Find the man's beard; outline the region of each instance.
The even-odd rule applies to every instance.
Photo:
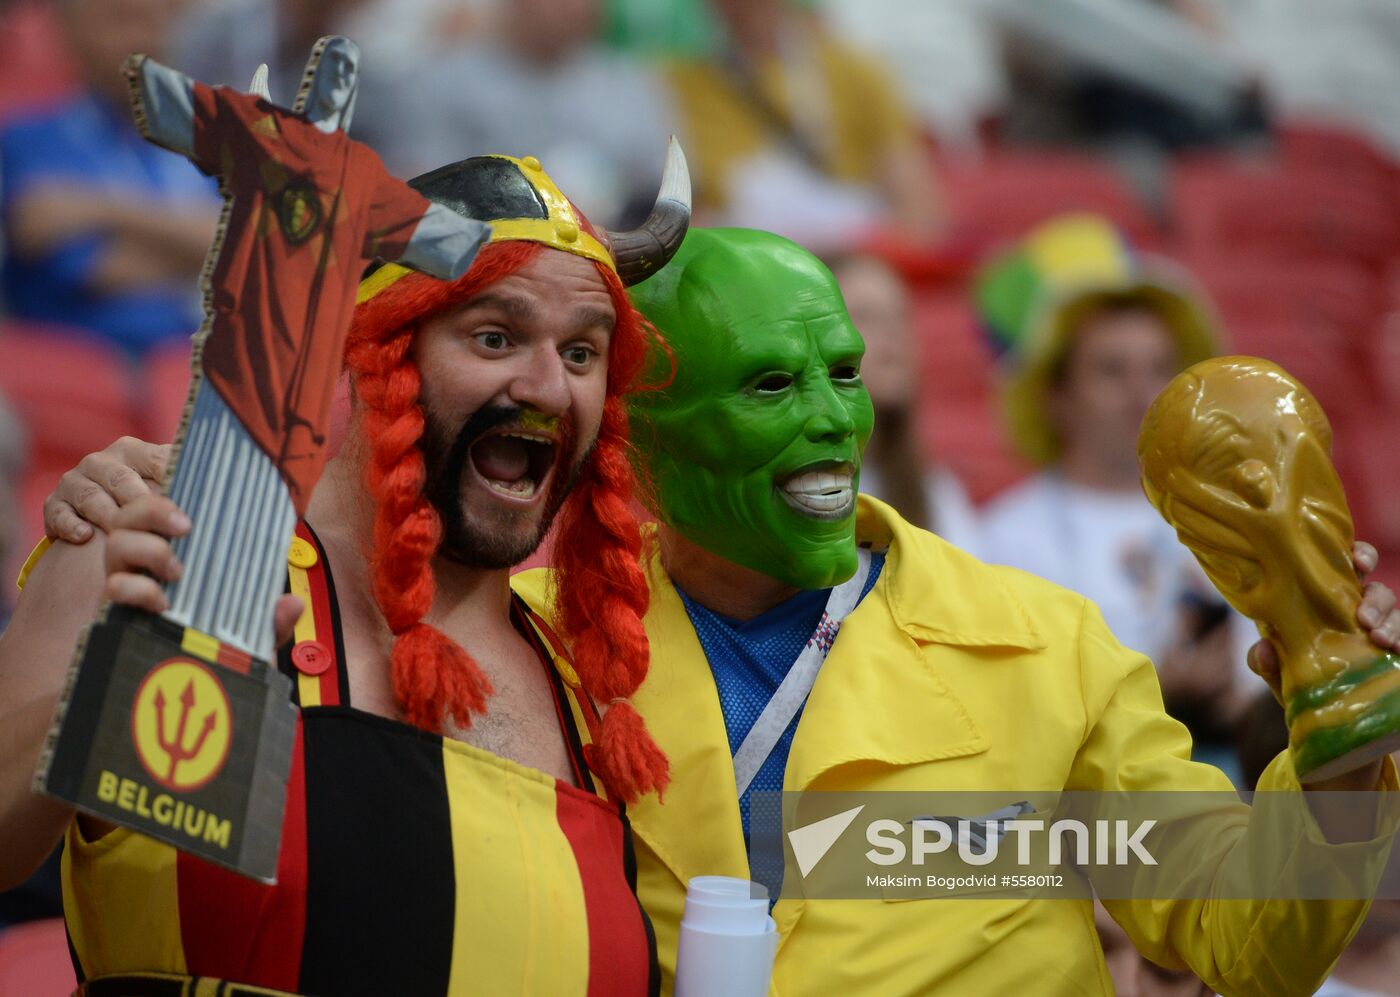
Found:
[[[548,532],[555,517],[592,454],[592,444],[569,465],[565,459],[577,446],[575,427],[567,416],[561,420],[561,432],[555,457],[555,472],[540,513],[533,509],[505,512],[508,522],[481,523],[470,521],[463,503],[462,484],[470,458],[471,447],[486,433],[504,426],[520,426],[524,410],[517,406],[484,405],[473,413],[451,441],[441,424],[426,415],[422,446],[425,462],[425,495],[438,514],[443,527],[440,551],[469,568],[493,570],[514,567],[534,553]]]

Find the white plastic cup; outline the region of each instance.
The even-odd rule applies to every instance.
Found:
[[[776,924],[768,912],[766,889],[743,879],[719,876],[703,876],[690,879],[680,934],[675,987],[676,997],[765,997],[769,989],[778,939]]]

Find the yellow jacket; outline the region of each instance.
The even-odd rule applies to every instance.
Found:
[[[1231,790],[1222,772],[1190,761],[1190,735],[1164,712],[1152,662],[1117,643],[1089,601],[1024,572],[991,566],[904,522],[888,506],[860,496],[858,539],[889,550],[877,584],[844,623],[805,706],[786,767],[785,791]],[[780,900],[773,911],[781,936],[774,973],[773,994],[1112,994],[1087,900],[889,898],[885,900]],[[654,554],[648,563],[653,598],[645,623],[651,644],[651,672],[633,699],[670,761],[673,780],[663,805],[650,796],[629,809],[637,849],[639,894],[654,922],[665,979],[671,983],[687,881],[695,875],[749,876],[726,730],[710,668],[677,593]],[[1218,993],[1311,994],[1366,914],[1368,901],[1295,902],[1143,900],[1109,902],[1108,907],[1143,953],[1166,966],[1190,965]],[[1245,831],[1247,809],[1215,813],[1199,846],[1202,869],[1213,868]],[[1378,842],[1328,847],[1313,826],[1293,850],[1361,854],[1372,889],[1386,859],[1393,820]],[[1286,752],[1269,765],[1260,789],[1299,789]],[[516,590],[545,612],[543,572],[516,575]],[[1387,789],[1397,787],[1394,766],[1386,767]]]

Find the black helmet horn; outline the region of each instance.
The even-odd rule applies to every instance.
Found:
[[[666,163],[659,192],[651,212],[641,227],[623,232],[607,232],[619,277],[625,286],[632,286],[648,278],[664,267],[680,247],[689,225],[692,207],[690,178],[686,159],[677,140],[673,136],[669,143]]]

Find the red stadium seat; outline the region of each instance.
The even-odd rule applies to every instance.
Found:
[[[155,442],[169,442],[175,439],[189,393],[191,374],[190,361],[191,341],[176,341],[154,349],[143,362],[141,399],[140,426],[142,438]]]
[[[1400,491],[1400,463],[1387,456],[1393,451],[1393,414],[1400,405],[1400,322],[1396,325],[1394,342],[1387,338],[1385,282],[1365,267],[1339,260],[1273,259],[1213,254],[1191,258],[1192,268],[1213,296],[1230,335],[1230,351],[1273,359],[1308,386],[1326,410],[1334,432],[1333,459],[1345,487],[1359,537],[1400,555],[1400,505],[1393,500]],[[1383,556],[1382,577],[1400,579],[1400,564],[1392,565]]]
[[[18,411],[30,434],[31,452],[40,458],[76,459],[135,429],[129,363],[121,353],[99,340],[73,331],[51,327],[11,324],[0,329],[0,390]]]
[[[1385,301],[1382,284],[1371,271],[1352,263],[1334,260],[1269,259],[1211,254],[1192,257],[1189,264],[1209,292],[1223,318],[1232,351],[1275,360],[1310,387],[1330,414],[1336,415],[1356,407],[1374,396],[1376,383],[1366,355]]]
[[[1366,420],[1355,420],[1338,428],[1339,434],[1334,450],[1337,466],[1346,486],[1358,536],[1384,549],[1400,550],[1400,503],[1395,499],[1400,493],[1400,461],[1396,460],[1393,424],[1388,426],[1381,420],[1373,418]],[[1400,563],[1384,565],[1389,570],[1400,571]]]
[[[1262,256],[1311,259],[1330,258],[1349,260],[1381,271],[1400,243],[1400,210],[1392,191],[1354,182],[1320,168],[1292,166],[1280,159],[1244,160],[1236,157],[1200,156],[1178,160],[1171,168],[1170,191],[1177,231],[1188,252],[1245,252]]]
[[[72,993],[77,985],[62,919],[56,918],[15,925],[0,933],[0,994],[28,997],[59,997]]]
[[[959,289],[951,291],[926,291],[913,295],[912,318],[920,355],[920,368],[924,384],[923,400],[925,404],[935,406],[973,401],[986,396],[991,387],[994,371],[994,363],[990,348],[977,324],[977,319],[967,291]]]
[[[1289,121],[1277,129],[1282,159],[1287,169],[1326,172],[1350,184],[1375,190],[1389,197],[1400,197],[1400,162],[1388,155],[1362,133],[1325,122]]]
[[[1122,229],[1137,246],[1154,247],[1161,241],[1158,227],[1144,204],[1116,171],[1098,158],[1069,153],[999,153],[975,163],[949,165],[941,174],[950,211],[959,229],[989,245],[1016,239],[1038,223],[1067,212],[1086,211],[1103,215]]]
[[[88,453],[102,449],[121,435],[135,434],[138,428],[131,399],[131,372],[125,357],[103,342],[67,329],[11,324],[0,329],[0,392],[17,412],[29,435],[29,467],[21,489],[22,541],[38,536],[42,525],[41,501],[55,485],[58,476]]]
[[[943,465],[949,467],[958,476],[974,503],[981,504],[1029,474],[1032,468],[1012,447],[1006,435],[1000,402],[996,395],[990,394],[977,405],[962,407],[949,407],[933,412],[928,429]]]
[[[975,501],[983,501],[1023,476],[1028,468],[1014,452],[1006,436],[997,393],[995,363],[978,325],[966,289],[920,293],[914,297],[913,318],[919,349],[922,381],[919,434],[927,457],[953,469]]]
[[[1367,362],[1377,386],[1379,402],[1388,412],[1400,412],[1400,302],[1397,302],[1382,318],[1377,332],[1369,345]]]

